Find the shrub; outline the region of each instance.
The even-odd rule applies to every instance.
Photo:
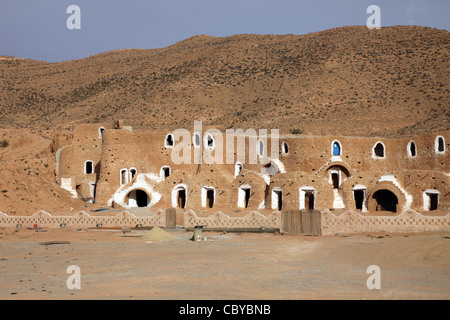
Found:
[[[5,148],[9,146],[9,141],[8,141],[4,139],[0,142],[0,147]]]
[[[291,129],[290,132],[292,134],[298,135],[303,133],[303,131],[299,129]]]

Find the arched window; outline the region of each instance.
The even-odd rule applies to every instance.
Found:
[[[174,139],[172,134],[167,134],[165,138],[165,147],[168,148],[172,148],[174,145]]]
[[[92,174],[93,172],[93,161],[87,160],[86,162],[85,160],[84,167],[84,173],[87,174]]]
[[[128,182],[128,170],[126,169],[122,169],[120,172],[120,184],[123,185],[127,184]]]
[[[445,141],[443,137],[441,136],[437,136],[435,142],[435,153],[440,154],[446,153],[445,152]]]
[[[137,173],[137,170],[134,168],[130,168],[129,172],[130,180],[131,182]]]
[[[102,139],[103,137],[103,136],[105,129],[104,127],[100,127],[98,130],[99,138]]]
[[[384,158],[385,156],[385,147],[383,143],[381,142],[377,142],[374,146],[372,150],[373,159],[374,158]]]
[[[410,141],[408,144],[407,149],[407,153],[409,157],[416,157],[417,155],[417,150],[416,145],[414,141]]]
[[[333,141],[332,144],[332,155],[335,156],[340,156],[342,151],[341,145],[339,141]]]
[[[172,191],[172,206],[175,208],[186,208],[188,192],[187,194],[187,186],[183,184],[174,187]]]

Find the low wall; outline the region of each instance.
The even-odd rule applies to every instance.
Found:
[[[20,224],[23,227],[33,227],[35,224],[39,227],[56,228],[60,227],[63,222],[67,227],[82,228],[96,227],[100,222],[104,228],[111,228],[134,227],[139,224],[143,226],[153,226],[166,227],[166,213],[162,210],[158,210],[153,216],[141,217],[142,216],[137,217],[129,212],[128,211],[124,211],[114,216],[92,216],[87,213],[82,211],[72,216],[53,216],[46,212],[41,210],[30,216],[8,216],[7,214],[0,212],[0,227],[15,227]]]
[[[409,233],[432,232],[450,232],[450,213],[443,216],[425,216],[413,210],[407,210],[396,216],[364,216],[354,211],[348,211],[339,215],[326,211],[321,212],[321,235],[372,233]],[[139,224],[145,226],[172,227],[170,223],[171,217],[168,220],[166,211],[159,209],[151,216],[136,216],[127,211],[123,211],[114,216],[92,216],[83,211],[71,216],[53,216],[49,213],[41,210],[30,216],[10,216],[0,211],[0,227],[15,227],[19,224],[23,227],[33,227],[36,223],[37,227],[58,228],[64,223],[66,227],[83,228],[96,227],[100,222],[104,228],[111,228],[134,227]],[[281,228],[282,224],[281,213],[277,211],[267,216],[262,214],[257,211],[253,211],[241,217],[231,217],[219,211],[207,217],[199,217],[190,209],[184,213],[184,228],[191,228],[200,225],[213,229],[240,229]]]
[[[258,229],[263,227],[266,228],[280,228],[281,224],[281,217],[279,212],[275,212],[266,217],[262,214],[256,211],[251,212],[242,217],[231,217],[219,211],[207,217],[199,217],[191,210],[184,213],[184,228],[190,228],[202,225],[208,228],[225,229]]]
[[[425,216],[415,211],[410,209],[396,216],[364,216],[357,212],[353,211],[348,211],[339,215],[326,211],[322,212],[321,222],[322,228],[322,235],[348,234],[369,233],[371,232],[376,233],[384,232],[389,233],[412,233],[444,231],[450,231],[450,213],[443,216]]]

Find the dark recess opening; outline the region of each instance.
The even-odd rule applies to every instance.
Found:
[[[207,200],[207,204],[209,208],[213,208],[214,202],[214,190],[207,190],[207,195],[206,193]]]
[[[437,210],[438,208],[438,194],[430,193],[432,194],[428,194],[430,199],[430,211]]]
[[[177,201],[179,209],[180,208],[185,208],[186,202],[186,190],[183,189],[178,191],[178,196]]]
[[[314,195],[313,191],[306,191],[305,194],[305,209],[313,210],[314,208]]]
[[[384,146],[380,143],[378,143],[375,147],[374,151],[376,156],[379,157],[384,157]]]
[[[388,190],[379,190],[374,193],[373,197],[376,201],[377,202],[377,206],[376,210],[379,211],[387,211],[396,212],[397,208],[398,200],[394,193]]]
[[[356,209],[361,210],[362,210],[364,198],[364,191],[362,190],[354,190],[354,195],[356,207]]]
[[[141,190],[136,190],[136,202],[138,207],[146,207],[148,204],[148,196],[146,192]]]
[[[91,161],[87,161],[85,164],[85,170],[86,174],[92,174],[93,172],[93,163]]]

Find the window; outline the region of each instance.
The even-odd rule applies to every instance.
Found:
[[[98,131],[99,135],[99,138],[102,139],[103,137],[103,136],[105,129],[104,127],[100,127]]]
[[[260,156],[263,156],[264,154],[264,142],[260,140],[258,142],[258,152]]]
[[[332,155],[335,156],[340,156],[342,151],[341,145],[339,141],[333,141],[332,144]]]
[[[241,162],[236,162],[235,167],[235,177],[239,176],[240,172],[243,168],[243,166]]]
[[[84,173],[87,174],[92,174],[93,172],[93,162],[89,160],[87,161],[85,161],[84,168]]]
[[[435,153],[440,154],[446,153],[445,152],[445,141],[443,137],[442,136],[438,136],[435,141]]]
[[[285,142],[283,142],[282,145],[282,153],[284,154],[288,154],[289,152],[289,148],[287,143]]]
[[[122,169],[120,172],[120,184],[123,185],[127,184],[128,182],[128,173],[127,169]]]
[[[416,145],[414,141],[410,141],[407,148],[407,153],[409,157],[416,157],[417,153]]]
[[[300,210],[314,210],[315,206],[316,196],[316,192],[315,188],[307,186],[303,187],[301,187],[299,192],[300,196],[299,202],[300,204]]]
[[[199,147],[200,145],[200,134],[196,133],[194,133],[193,138],[194,147]]]
[[[433,211],[438,209],[439,203],[439,191],[431,189],[430,190],[426,190],[423,194],[423,198],[424,210],[427,211]]]
[[[129,172],[130,180],[134,180],[133,179],[137,173],[137,170],[134,168],[130,168],[130,174]]]
[[[383,143],[381,142],[377,142],[374,146],[372,150],[373,159],[374,158],[384,158],[385,156],[385,148]]]
[[[214,149],[215,143],[213,138],[212,135],[208,134],[205,137],[205,143],[208,148],[213,149]]]
[[[171,170],[169,166],[163,166],[160,171],[160,176],[163,181],[168,177],[170,176],[171,172]]]
[[[166,134],[165,143],[165,147],[168,148],[172,148],[174,145],[174,139],[172,134],[168,134],[167,136]]]

